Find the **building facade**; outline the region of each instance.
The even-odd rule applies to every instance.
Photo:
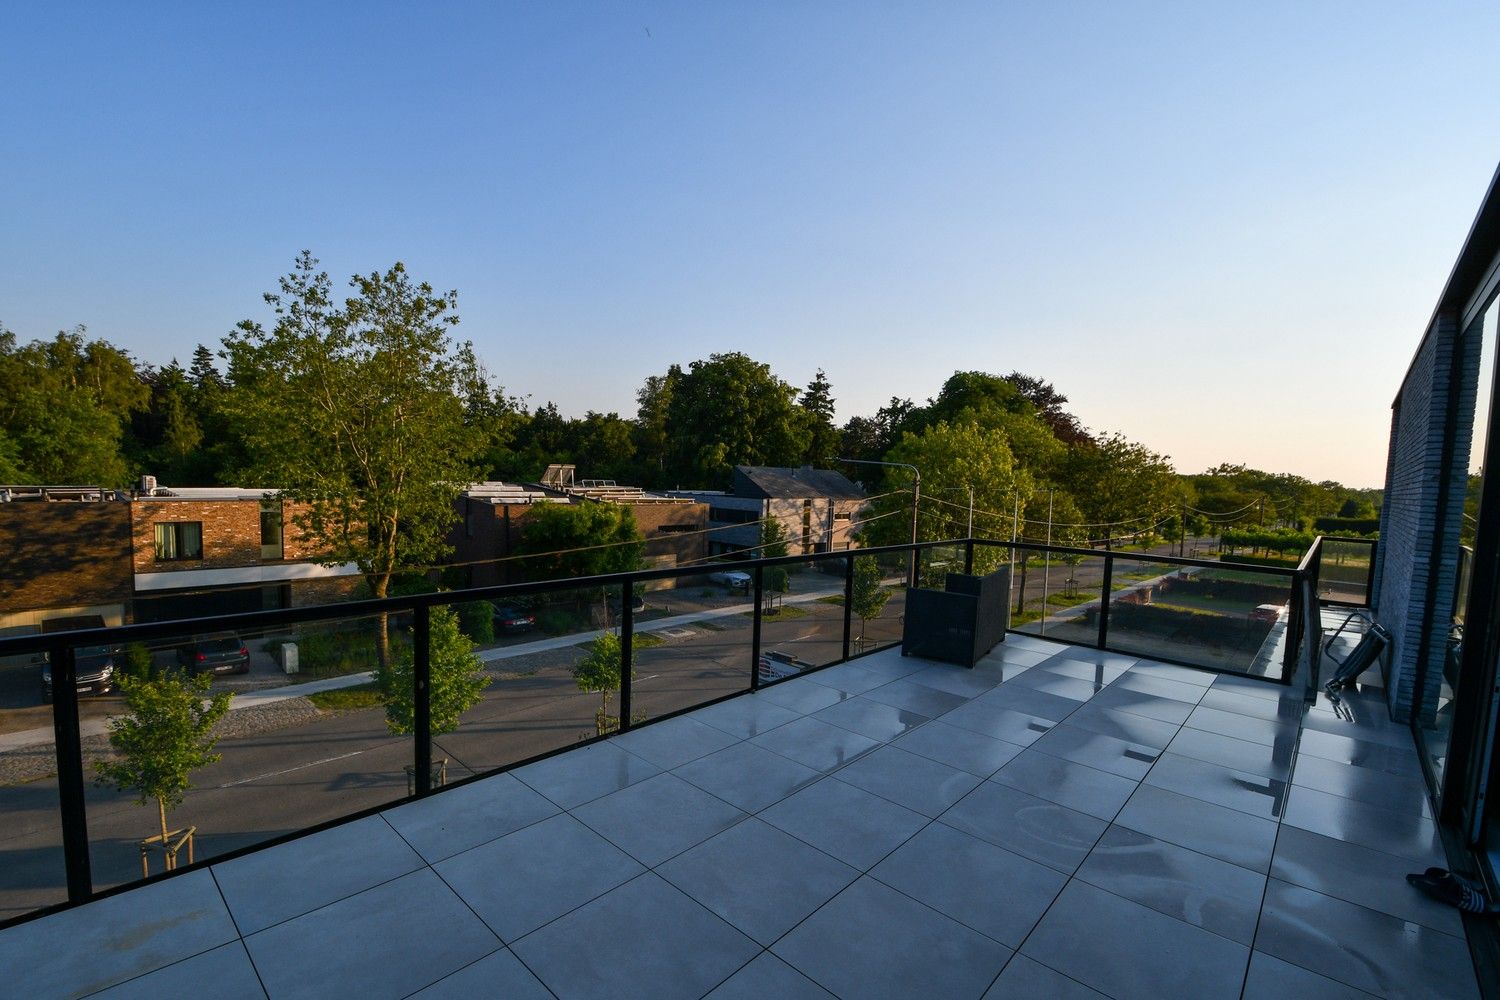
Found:
[[[762,542],[762,525],[771,518],[780,524],[789,554],[809,554],[857,547],[856,529],[859,511],[866,501],[863,489],[838,472],[811,468],[737,466],[734,471],[732,491],[672,491],[670,495],[695,499],[709,505],[711,555],[740,554],[754,556]]]

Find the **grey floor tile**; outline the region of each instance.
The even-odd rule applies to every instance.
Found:
[[[739,740],[724,731],[685,715],[653,723],[616,736],[610,742],[644,759],[659,768],[669,770],[722,749]]]
[[[216,865],[212,870],[241,934],[249,934],[422,867],[423,859],[379,816],[372,816]]]
[[[1113,688],[1184,702],[1190,705],[1196,705],[1208,690],[1202,686],[1158,676],[1152,673],[1138,671],[1133,668],[1112,684]]]
[[[935,822],[920,832],[872,870],[869,875],[1011,948],[1018,947],[1066,883],[1066,875],[943,824]]]
[[[226,1000],[265,1000],[266,995],[242,942],[238,940],[120,984],[93,995],[96,1000],[164,1000],[170,998],[203,995],[205,984],[211,984],[212,996]]]
[[[1199,707],[1226,712],[1271,723],[1298,724],[1305,710],[1301,697],[1287,696],[1270,698],[1228,688],[1217,683],[1204,695]]]
[[[1310,788],[1392,810],[1413,812],[1429,818],[1433,816],[1425,782],[1417,778],[1345,764],[1311,755],[1299,754],[1293,774],[1293,784]]]
[[[1009,681],[996,689],[976,699],[972,704],[984,704],[1026,715],[1042,718],[1054,723],[1063,720],[1074,712],[1083,703],[1083,699],[1061,696],[1018,685]]]
[[[1159,749],[1122,740],[1073,725],[1071,720],[1059,724],[1032,746],[1034,750],[1136,781],[1143,779],[1159,754]]]
[[[1104,821],[993,781],[986,781],[941,817],[940,821],[979,838],[1065,873],[1072,873],[1085,858],[1108,824]]]
[[[641,864],[566,813],[479,846],[435,865],[435,870],[504,942],[514,941],[559,916],[629,881],[644,870]]]
[[[748,739],[792,721],[799,717],[799,713],[776,703],[759,694],[737,697],[697,711],[691,716],[696,720],[742,739]]]
[[[966,696],[950,693],[907,679],[900,679],[867,692],[862,697],[868,700],[891,706],[928,718],[935,718],[963,704],[968,700]]]
[[[431,870],[423,869],[246,937],[244,943],[271,998],[398,997],[414,992],[500,948],[500,941]]]
[[[1245,946],[1076,880],[1072,880],[1023,946],[1023,954],[1101,992],[1122,1000],[1137,998],[1199,1000],[1239,997],[1250,952]]]
[[[1298,756],[1313,756],[1337,762],[1422,780],[1423,776],[1420,760],[1414,746],[1400,748],[1371,743],[1350,737],[1313,730],[1303,730],[1298,747]]]
[[[929,822],[927,817],[833,778],[828,778],[798,792],[761,813],[761,819],[861,871],[867,870]]]
[[[1012,954],[1008,948],[871,879],[863,877],[776,944],[772,950],[779,957],[838,996],[903,1000],[915,997],[977,997],[984,991]]]
[[[1046,665],[1042,665],[1006,683],[1030,689],[1080,702],[1087,701],[1106,686],[1108,682],[1083,679],[1060,672],[1048,669]]]
[[[1242,1000],[1358,1000],[1368,1000],[1372,995],[1291,964],[1259,951],[1253,951]]]
[[[857,878],[860,872],[758,819],[749,819],[660,866],[656,873],[760,944],[768,946]]]
[[[518,941],[512,948],[538,978],[559,998],[640,998],[648,1000],[696,1000],[748,963],[760,949],[754,942],[653,873],[647,873]],[[642,933],[621,933],[622,928],[638,928]]]
[[[881,743],[841,727],[832,725],[809,717],[792,722],[752,739],[751,743],[824,773],[834,770],[879,747]]]
[[[952,766],[982,778],[988,777],[1022,751],[1023,747],[949,725],[939,720],[935,720],[895,740],[891,745]]]
[[[1271,874],[1282,881],[1354,903],[1447,933],[1460,936],[1464,933],[1462,920],[1457,909],[1439,903],[1409,885],[1403,876],[1417,868],[1413,861],[1303,830],[1289,824],[1283,824],[1278,839]]]
[[[1108,821],[1114,817],[1136,789],[1137,781],[1043,753],[1035,748],[1018,756],[989,779],[1080,812]]]
[[[996,676],[991,672],[978,672],[953,665],[939,664],[927,667],[911,675],[906,679],[913,683],[966,698],[972,698],[992,690],[1003,680],[1003,676]]]
[[[1091,699],[1089,704],[1096,707],[1112,709],[1180,726],[1187,718],[1195,706],[1186,702],[1120,687],[1121,682],[1117,681]]]
[[[1107,830],[1075,876],[1089,884],[1249,946],[1253,940],[1267,876],[1116,825]]]
[[[1035,742],[1055,724],[1052,720],[1016,711],[1001,704],[985,700],[981,697],[946,714],[939,720],[945,724],[1018,745],[1025,746]]]
[[[704,1000],[818,1000],[835,1000],[830,994],[770,953],[765,951],[708,995]]]
[[[744,812],[671,774],[661,774],[571,810],[576,818],[650,868],[722,831],[744,818]]]
[[[1273,879],[1269,883],[1255,948],[1282,960],[1362,990],[1382,996],[1443,998],[1450,1000],[1479,997],[1466,941],[1350,903]]]
[[[1050,651],[1056,647],[1050,644],[1048,649],[1028,648],[1008,638],[981,658],[980,663],[985,665],[998,664],[1012,665],[1023,667],[1037,664],[1059,654]]]
[[[607,742],[592,744],[524,767],[510,773],[563,808],[569,809],[660,773],[660,768]]]
[[[747,812],[757,812],[820,778],[820,772],[766,749],[746,742],[739,743],[676,769],[673,774]]]
[[[236,930],[210,871],[190,873],[12,927],[0,934],[0,965],[6,990],[19,997],[58,997],[81,996],[153,971],[236,940]],[[58,947],[56,942],[88,942],[88,961],[80,961],[77,946]]]
[[[1295,741],[1299,727],[1295,721],[1273,721],[1209,707],[1201,703],[1187,719],[1186,726],[1191,728],[1268,746]]]
[[[1119,657],[1114,654],[1081,650],[1064,652],[1048,658],[1038,665],[1043,670],[1092,682],[1102,687],[1121,676],[1134,662],[1129,657]]]
[[[1263,874],[1270,869],[1278,828],[1276,821],[1253,817],[1241,812],[1164,789],[1142,784],[1114,820],[1117,824]]]
[[[1289,786],[1286,782],[1167,752],[1161,756],[1145,779],[1146,783],[1266,819],[1279,819],[1284,811]]]
[[[552,995],[507,948],[498,951],[455,972],[414,995],[412,1000],[552,1000]]]
[[[1218,675],[1212,672],[1178,665],[1163,663],[1148,659],[1141,659],[1132,667],[1132,671],[1142,676],[1159,677],[1204,688],[1210,687],[1215,681]]]
[[[873,752],[837,772],[838,779],[930,817],[937,817],[979,784],[982,779],[970,773],[888,745]]]
[[[1248,678],[1229,674],[1224,674],[1215,678],[1211,689],[1271,701],[1281,701],[1286,695],[1287,689],[1282,686]]]
[[[1434,823],[1410,811],[1395,811],[1299,786],[1292,789],[1283,823],[1339,840],[1408,859],[1419,869],[1428,866],[1446,866],[1446,858]]]
[[[1305,731],[1316,731],[1360,740],[1404,751],[1412,748],[1413,742],[1410,729],[1404,725],[1390,721],[1388,714],[1383,706],[1377,710],[1368,712],[1351,720],[1323,712],[1309,711],[1301,722]]]
[[[382,814],[392,827],[430,863],[508,833],[559,812],[556,804],[510,774],[501,774],[445,791],[422,800],[397,807]]]
[[[764,689],[756,695],[800,714],[810,714],[851,696],[818,683],[810,677],[803,677],[778,683]]]
[[[880,742],[887,742],[927,722],[929,717],[892,706],[873,701],[861,696],[853,698],[817,712],[813,717],[819,721],[842,728]]]
[[[1290,732],[1276,745],[1270,746],[1185,726],[1168,747],[1168,752],[1285,782],[1289,780],[1295,744],[1295,732]]]
[[[1083,706],[1067,719],[1067,724],[1127,742],[1151,748],[1157,751],[1165,749],[1180,728],[1178,724],[1161,721],[1102,706],[1092,702]]]
[[[858,656],[850,665],[857,667],[863,671],[875,674],[891,681],[905,677],[924,668],[928,664],[919,658],[902,656],[898,643],[873,653]]]
[[[856,696],[874,688],[890,682],[890,678],[874,671],[867,670],[853,663],[847,663],[808,674],[808,679],[849,696]]]
[[[983,1000],[1038,1000],[1043,997],[1049,1000],[1101,1000],[1103,995],[1020,954],[1012,958],[992,987],[984,996]]]

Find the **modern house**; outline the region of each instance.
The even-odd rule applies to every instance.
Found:
[[[803,467],[736,466],[731,491],[670,491],[669,495],[697,499],[709,505],[711,554],[754,553],[762,541],[762,523],[771,517],[780,522],[790,555],[843,550],[857,545],[852,526],[865,499],[865,490],[837,471]]]

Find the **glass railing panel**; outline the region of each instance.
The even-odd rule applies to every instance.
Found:
[[[851,607],[851,656],[858,655],[901,644],[905,608],[908,564],[906,555],[856,555],[854,559],[854,598]],[[843,594],[825,599],[842,612]]]
[[[762,610],[761,667],[763,678],[768,681],[838,662],[843,656],[843,596],[847,556],[822,558],[802,571],[803,583],[783,600],[772,601]],[[769,582],[774,569],[765,570]]]
[[[921,587],[940,590],[944,588],[946,579],[948,573],[966,573],[966,547],[961,544],[925,547],[918,552],[918,580]]]
[[[1146,573],[1158,568],[1116,556],[1106,646],[1112,650],[1258,676],[1280,677],[1282,668],[1282,647],[1290,624],[1291,578],[1257,572],[1249,568],[1173,567],[1170,573]]]
[[[753,571],[707,566],[684,570],[662,587],[645,591],[636,606],[633,641],[635,662],[632,690],[632,722],[638,724],[750,689],[753,621]],[[767,582],[787,588],[765,596],[768,603],[800,609],[796,595],[808,586],[798,575],[790,573],[773,577],[768,571]]]
[[[1098,636],[1098,618],[1105,563],[1104,557],[1018,550],[1012,573],[1010,614],[1012,629],[1065,642],[1094,645]],[[1116,586],[1128,586],[1126,582],[1116,580]]]
[[[1325,538],[1322,543],[1318,579],[1320,600],[1362,605],[1368,605],[1368,586],[1373,546],[1364,542]]]
[[[65,902],[67,895],[56,770],[52,710],[43,688],[44,657],[39,653],[0,658],[0,920],[13,918],[38,908]],[[92,690],[78,699],[84,726],[104,717],[115,700],[110,694],[96,694]],[[98,755],[97,737],[84,741],[86,769]],[[0,635],[32,634],[35,628],[0,631]]]

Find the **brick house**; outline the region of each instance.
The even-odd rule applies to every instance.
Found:
[[[803,466],[799,468],[738,466],[734,470],[732,491],[672,491],[670,495],[699,500],[709,505],[711,555],[742,551],[752,554],[761,543],[761,521],[774,517],[781,523],[790,554],[805,554],[858,547],[851,527],[865,501],[865,491],[839,472]]]

